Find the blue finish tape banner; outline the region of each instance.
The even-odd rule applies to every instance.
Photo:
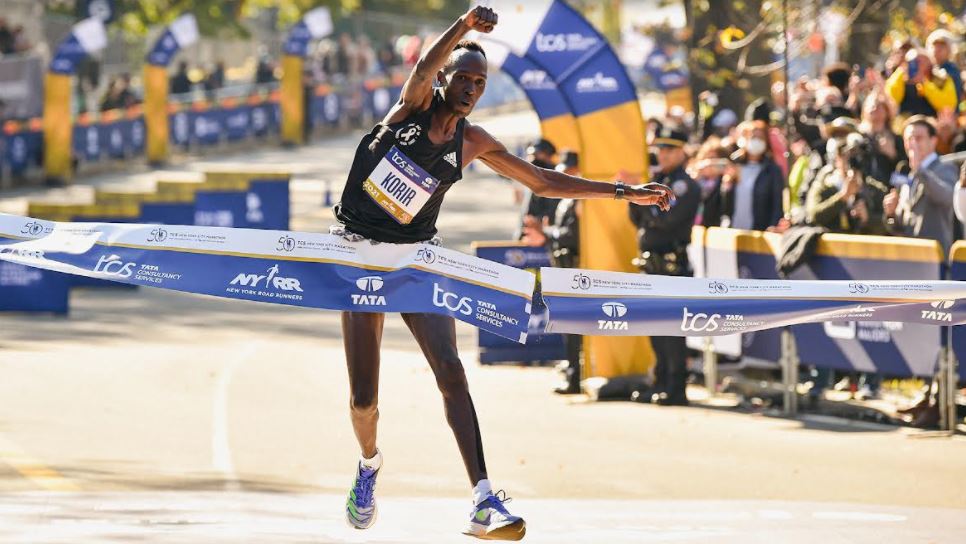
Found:
[[[335,310],[377,312],[434,313],[448,315],[492,333],[525,343],[535,279],[530,273],[439,247],[420,244],[376,244],[349,241],[327,234],[206,227],[100,223],[56,223],[0,213],[0,260],[76,275],[221,297]],[[30,228],[33,223],[44,228]]]
[[[685,278],[572,269],[541,268],[544,301],[551,311],[547,331],[594,335],[635,336],[716,336],[767,329],[802,323],[832,321],[895,321],[949,326],[966,323],[966,282],[947,281],[800,281]]]

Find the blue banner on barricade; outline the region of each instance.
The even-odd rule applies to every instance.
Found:
[[[548,331],[584,334],[626,336],[718,336],[805,323],[848,320],[855,321],[900,321],[909,323],[934,324],[939,319],[951,325],[966,323],[966,283],[946,281],[800,281],[686,278],[573,269],[541,268],[544,300],[550,310]],[[943,307],[939,313],[935,311],[937,301]]]
[[[249,136],[252,130],[251,121],[251,112],[252,108],[248,106],[239,106],[223,110],[224,128],[226,138],[230,141],[235,141],[243,139]]]
[[[43,133],[36,131],[22,131],[9,134],[6,139],[5,160],[9,165],[13,175],[22,175],[29,167],[39,165],[41,161],[43,144]]]
[[[192,126],[192,114],[188,111],[179,111],[169,115],[169,135],[171,143],[177,146],[185,148],[189,146],[191,142]]]
[[[98,124],[99,139],[108,157],[115,159],[121,159],[125,157],[130,136],[130,128],[131,122],[126,120],[120,120],[111,122]]]
[[[273,121],[273,113],[271,104],[267,103],[263,103],[251,106],[251,116],[252,132],[254,136],[261,137],[272,131]]]
[[[70,278],[67,274],[40,269],[9,262],[0,261],[0,312],[38,312],[62,314],[68,313]],[[10,248],[0,247],[0,252],[11,251]]]
[[[762,244],[765,251],[753,251],[739,244],[735,257],[737,265],[738,277],[745,279],[755,279],[778,280],[775,257],[766,244]],[[778,365],[781,357],[781,329],[768,329],[759,331],[746,332],[740,336],[741,344],[740,348],[742,356],[773,363]]]
[[[402,88],[397,85],[392,87],[377,87],[365,93],[365,108],[372,113],[373,117],[377,120],[381,120],[389,111],[393,105],[399,98]]]
[[[201,226],[244,228],[248,226],[247,220],[248,210],[248,193],[239,191],[218,191],[200,190],[195,193],[194,225]]]
[[[372,244],[366,241],[349,242],[336,235],[205,227],[160,227],[153,225],[58,223],[0,214],[0,259],[39,268],[126,283],[236,299],[328,309],[379,312],[426,312],[447,315],[520,342],[525,343],[535,277],[530,273],[435,246],[419,244]],[[28,225],[34,222],[44,227],[33,237]]]
[[[214,145],[218,143],[222,136],[224,124],[224,113],[219,109],[208,109],[210,110],[192,112],[191,121],[193,141],[201,145]]]
[[[535,297],[533,304],[526,345],[521,345],[499,336],[481,330],[479,334],[480,363],[547,361],[561,360],[566,358],[566,347],[563,335],[546,333],[545,330],[548,319],[548,312],[540,297]],[[516,268],[536,270],[551,264],[550,254],[545,247],[532,247],[512,242],[499,242],[493,243],[479,242],[472,244],[477,257]]]
[[[190,225],[194,224],[195,218],[195,205],[191,203],[147,202],[141,204],[141,215],[139,219],[139,223],[174,225]]]
[[[250,188],[246,198],[246,227],[253,228],[275,230],[288,230],[290,217],[290,185],[288,180],[264,180],[252,179],[249,184]]]
[[[130,121],[128,137],[126,142],[127,146],[127,150],[129,154],[137,156],[143,155],[145,151],[146,139],[146,127],[143,115]]]
[[[96,162],[100,160],[103,151],[101,142],[102,140],[101,132],[96,124],[78,124],[73,127],[72,141],[72,145],[74,156],[86,162]]]
[[[799,357],[803,363],[842,370],[880,373],[890,376],[930,376],[934,374],[940,350],[940,325],[953,321],[953,314],[940,309],[934,313],[927,307],[922,315],[935,317],[918,323],[885,320],[879,321],[838,320],[792,326]],[[926,251],[917,251],[923,241],[909,241],[872,237],[860,241],[839,235],[824,235],[817,248],[817,254],[804,266],[794,272],[791,277],[797,280],[851,280],[853,291],[862,292],[870,280],[936,280],[940,278],[939,247],[921,247]],[[878,246],[892,250],[878,256],[870,249]],[[938,301],[938,306],[953,305],[946,301]]]

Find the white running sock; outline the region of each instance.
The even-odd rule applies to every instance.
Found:
[[[377,448],[376,453],[373,457],[368,459],[363,456],[360,456],[360,463],[365,467],[371,470],[377,470],[381,468],[383,459],[380,451]]]
[[[478,505],[488,496],[492,494],[492,490],[490,482],[488,479],[481,479],[473,489],[473,496],[474,506]]]

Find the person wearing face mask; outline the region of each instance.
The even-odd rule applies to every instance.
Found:
[[[784,178],[779,167],[768,157],[767,125],[759,121],[747,121],[738,126],[738,151],[731,157],[739,164],[738,175],[729,179],[729,183],[722,183],[722,194],[728,219],[727,227],[749,230],[763,230],[777,225],[784,215],[783,204]]]
[[[701,200],[695,220],[695,224],[707,227],[720,226],[723,214],[721,191],[722,182],[725,176],[737,176],[733,163],[729,159],[729,150],[722,145],[720,138],[712,137],[702,145],[689,168],[688,172],[697,183],[701,191]]]
[[[658,171],[653,180],[670,188],[674,195],[671,209],[667,213],[657,214],[634,207],[629,208],[630,220],[637,227],[640,255],[634,262],[644,273],[677,276],[691,276],[692,272],[687,255],[687,247],[691,239],[691,231],[701,197],[701,189],[684,169],[687,158],[684,148],[689,136],[682,130],[665,125],[651,140],[650,147],[656,148]],[[686,387],[687,369],[687,350],[684,336],[650,338],[657,359],[655,369],[655,391],[650,400],[657,405],[687,405]]]

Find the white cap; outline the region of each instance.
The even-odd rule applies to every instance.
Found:
[[[929,35],[926,41],[927,45],[930,45],[938,41],[943,41],[952,46],[958,42],[957,38],[949,31],[945,29],[937,29]]]

